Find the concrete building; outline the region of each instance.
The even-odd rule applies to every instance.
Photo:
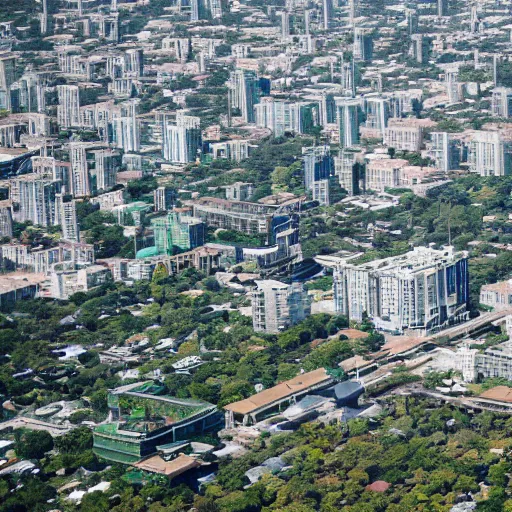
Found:
[[[492,90],[492,96],[491,107],[493,116],[497,117],[506,118],[512,118],[512,88],[502,87],[498,87]]]
[[[74,200],[66,202],[63,202],[61,197],[60,206],[60,219],[59,223],[62,229],[63,239],[75,242],[80,242],[80,234],[76,209],[76,201]]]
[[[367,61],[372,60],[373,56],[373,37],[370,30],[366,28],[360,27],[355,27],[354,30],[353,57],[355,61]]]
[[[319,105],[317,102],[289,102],[277,100],[270,98],[264,98],[260,103],[255,106],[255,122],[258,127],[269,128],[273,132],[276,137],[282,136],[287,132],[291,132],[297,134],[304,134],[311,133],[320,122]]]
[[[311,303],[307,292],[300,283],[294,283],[290,285],[274,280],[256,281],[256,287],[253,291],[252,296],[252,305],[253,327],[256,332],[278,333],[303,320],[311,314]]]
[[[56,202],[57,197],[61,191],[61,183],[50,178],[44,178],[35,174],[29,174],[16,177],[10,181],[10,194],[14,220],[21,222],[31,221],[34,225],[45,226],[53,226],[59,224],[59,214]]]
[[[177,196],[176,191],[174,188],[166,186],[161,186],[154,190],[153,194],[154,200],[154,210],[155,212],[171,210],[174,206],[176,202]]]
[[[397,150],[403,151],[419,152],[423,144],[423,130],[421,126],[394,125],[386,127],[384,134],[384,144]]]
[[[10,200],[0,201],[0,237],[9,237],[9,238],[13,236],[13,227],[12,206]]]
[[[497,311],[502,310],[512,309],[512,279],[491,284],[486,284],[481,287],[480,294],[480,304],[484,305]]]
[[[428,154],[434,161],[437,168],[441,171],[446,173],[451,170],[459,169],[460,163],[461,148],[460,147],[460,140],[456,138],[453,134],[445,132],[433,132],[430,134],[431,140],[428,150]]]
[[[512,380],[512,342],[509,341],[493,347],[488,348],[483,351],[475,348],[471,348],[466,344],[459,347],[455,354],[455,369],[461,372],[465,382],[477,382],[491,378],[503,378],[508,380]]]
[[[342,149],[338,156],[334,157],[334,171],[339,181],[341,188],[347,191],[349,195],[358,195],[361,189],[360,184],[362,176],[363,165],[358,160],[360,152],[352,149]]]
[[[91,244],[79,243],[67,241],[61,241],[56,245],[49,248],[33,248],[28,245],[11,243],[0,245],[0,266],[4,271],[21,270],[32,273],[40,273],[49,274],[53,269],[55,264],[64,263],[71,265],[86,265],[94,263],[94,246]]]
[[[248,123],[255,123],[255,118],[254,107],[259,101],[258,78],[256,73],[252,71],[243,69],[237,69],[231,73],[229,82],[231,107],[237,110],[244,121]]]
[[[469,145],[468,155],[469,171],[484,176],[504,176],[512,173],[512,141],[504,139],[499,132],[487,131],[477,131],[472,136]]]
[[[374,96],[365,97],[365,112],[366,116],[365,127],[378,133],[382,137],[384,136],[384,132],[389,118],[389,103],[387,99]]]
[[[302,147],[302,157],[304,176],[305,190],[311,192],[313,200],[318,201],[320,205],[328,206],[330,202],[329,188],[330,188],[329,182],[334,173],[334,169],[333,160],[331,155],[329,146],[316,146],[312,147]]]
[[[247,140],[231,140],[229,141],[218,142],[210,144],[210,149],[213,159],[224,159],[233,160],[239,162],[249,157],[250,151],[253,147]]]
[[[467,306],[469,298],[469,288],[467,254],[463,252],[457,253],[451,247],[435,250],[431,248],[418,247],[403,255],[357,265],[342,259],[335,268],[334,279],[335,310],[353,320],[361,321],[366,313],[378,329],[400,334],[416,331],[426,334],[437,331],[467,319],[468,315]]]
[[[117,148],[119,148],[128,153],[140,151],[141,147],[140,134],[140,127],[137,115],[138,104],[140,103],[140,99],[133,99],[119,104],[118,109],[112,109],[112,140]]]
[[[76,85],[57,85],[58,99],[57,118],[59,126],[62,128],[68,128],[77,127],[81,126],[79,87]]]
[[[361,102],[359,99],[345,98],[336,99],[337,116],[339,129],[340,148],[350,148],[356,146],[360,143],[360,132],[359,128],[361,121]]]
[[[250,199],[254,192],[254,185],[251,183],[236,182],[232,184],[225,187],[226,195],[226,200],[231,201],[246,201]]]
[[[51,297],[62,300],[68,300],[74,294],[80,292],[86,292],[104,284],[112,281],[112,275],[109,269],[100,265],[92,265],[77,270],[73,269],[65,270],[57,270],[52,272],[50,278],[50,291]]]
[[[180,163],[187,163],[195,161],[202,144],[200,125],[200,117],[185,115],[182,111],[178,111],[176,115],[176,121],[174,125],[164,119],[163,136],[163,156],[166,161]]]
[[[191,49],[191,43],[189,38],[185,38],[165,37],[162,41],[162,49],[169,50],[176,58],[179,62],[183,63],[187,62],[190,55]]]
[[[16,58],[10,53],[0,55],[0,109],[11,110],[10,87],[16,80]]]

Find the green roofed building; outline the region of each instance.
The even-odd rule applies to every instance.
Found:
[[[94,439],[93,450],[95,454],[108,460],[127,464],[131,464],[156,452],[158,446],[187,439],[222,426],[223,416],[214,405],[203,401],[174,398],[163,394],[164,387],[150,381],[123,386],[108,392],[109,421],[95,428],[93,435]]]

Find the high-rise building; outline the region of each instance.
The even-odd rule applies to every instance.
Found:
[[[366,116],[365,127],[380,132],[381,136],[383,136],[389,117],[389,103],[387,99],[376,96],[367,96],[365,99],[365,112]]]
[[[409,54],[417,63],[421,64],[425,61],[426,54],[424,46],[425,46],[425,42],[424,38],[422,34],[413,34],[411,37],[411,44]]]
[[[357,160],[361,152],[349,148],[340,150],[339,156],[334,157],[335,174],[338,178],[341,188],[347,191],[349,196],[360,194],[360,181],[362,177],[363,165]]]
[[[69,144],[69,148],[71,168],[71,179],[68,193],[72,194],[75,197],[82,197],[94,195],[101,191],[105,192],[116,186],[116,180],[117,172],[121,165],[121,158],[120,153],[112,149],[87,143],[76,143],[74,142]]]
[[[457,69],[450,69],[445,71],[445,82],[447,90],[448,99],[450,104],[454,104],[461,101],[461,86],[459,82],[459,77]]]
[[[76,85],[58,85],[57,87],[59,104],[57,110],[57,118],[59,126],[63,128],[79,127],[81,122],[80,113],[80,102],[79,87]]]
[[[372,320],[377,328],[394,333],[401,334],[411,331],[418,331],[424,334],[432,333],[468,319],[469,282],[467,253],[454,251],[451,246],[439,250],[423,247],[418,247],[405,254],[358,265],[342,259],[335,268],[334,277],[335,310],[353,320],[361,321],[365,314]]]
[[[176,123],[172,124],[164,118],[163,139],[163,156],[165,160],[178,163],[187,163],[195,161],[202,144],[200,124],[200,118],[195,116],[189,116],[178,110],[176,117]]]
[[[302,283],[294,283],[290,285],[274,280],[256,281],[256,286],[252,294],[252,304],[253,326],[255,332],[278,333],[303,320],[311,314],[311,303],[307,293],[304,289]]]
[[[448,15],[448,0],[437,0],[437,13],[439,17],[443,17]]]
[[[206,226],[200,219],[194,217],[181,215],[174,212],[170,212],[164,217],[159,217],[151,220],[151,224],[154,234],[156,254],[163,255],[171,255],[199,247],[205,244]]]
[[[22,222],[31,221],[34,225],[47,226],[58,225],[59,214],[57,208],[57,197],[61,191],[61,185],[59,181],[55,181],[51,178],[45,178],[35,174],[26,174],[28,175],[19,176],[11,180],[10,185],[10,196],[12,204],[14,219],[18,222]]]
[[[156,212],[161,211],[166,211],[171,210],[174,206],[176,202],[176,193],[175,189],[170,187],[165,186],[161,186],[154,190],[154,209]]]
[[[259,102],[258,89],[258,78],[255,72],[249,70],[237,69],[231,75],[229,84],[231,92],[230,96],[231,102],[231,107],[238,110],[243,120],[249,123],[254,123],[255,119],[254,106]]]
[[[320,205],[324,205],[328,206],[330,203],[329,188],[330,180],[334,173],[333,162],[330,152],[330,146],[316,146],[312,147],[302,147],[302,156],[305,187],[306,191],[311,191],[313,200],[318,201]]]
[[[0,202],[0,237],[13,237],[13,229],[12,206],[10,200],[5,200]]]
[[[322,15],[323,29],[327,31],[331,28],[332,20],[334,13],[334,9],[333,0],[322,0]]]
[[[141,144],[140,141],[140,129],[139,122],[137,118],[137,111],[140,100],[136,99],[133,99],[119,104],[119,113],[113,113],[113,140],[117,147],[128,153],[136,152],[140,151]]]
[[[127,49],[124,55],[124,70],[123,77],[134,77],[138,78],[144,76],[144,64],[143,49],[138,48]]]
[[[470,142],[468,156],[469,170],[482,176],[504,176],[512,173],[512,141],[503,139],[500,133],[488,131],[478,131],[473,134]]]
[[[436,168],[444,172],[458,169],[460,164],[460,141],[451,134],[446,132],[433,132],[430,134],[431,140],[429,151],[430,157],[434,160]]]
[[[75,199],[67,202],[60,201],[60,224],[62,229],[63,239],[70,241],[79,242],[80,240],[79,226],[78,224],[76,208],[76,203]]]
[[[492,90],[492,113],[494,117],[508,118],[512,118],[512,88],[502,87],[498,87]]]
[[[264,100],[255,106],[255,121],[257,126],[271,129],[276,137],[282,136],[286,132],[292,132],[298,134],[310,133],[314,132],[315,127],[319,125],[320,118],[318,102],[290,102],[274,100],[273,98],[264,98]]]
[[[406,15],[407,31],[409,35],[412,35],[417,33],[418,29],[418,15],[416,10],[412,9],[406,9],[405,13]]]
[[[184,63],[188,60],[190,55],[191,49],[191,43],[189,38],[183,38],[165,37],[162,41],[162,49],[170,50],[174,55],[179,62]]]
[[[361,114],[361,102],[359,99],[345,98],[340,98],[336,100],[338,117],[340,140],[340,146],[343,148],[349,148],[358,145],[360,141],[360,130],[359,130]]]
[[[0,57],[0,109],[11,110],[10,91],[11,86],[16,80],[16,59],[12,55],[6,54],[2,54]]]
[[[370,30],[366,28],[360,27],[355,27],[354,30],[353,57],[355,60],[364,61],[370,61],[373,57],[373,37]]]

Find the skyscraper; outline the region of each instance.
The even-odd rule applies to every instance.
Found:
[[[16,59],[10,54],[2,54],[0,57],[0,109],[11,110],[10,91],[10,87],[16,80]]]
[[[338,114],[338,118],[340,138],[340,146],[343,148],[348,148],[359,144],[360,140],[360,135],[359,128],[360,122],[361,102],[359,99],[345,98],[339,98],[336,102]]]
[[[140,151],[140,129],[139,122],[137,118],[137,111],[140,100],[136,99],[132,99],[128,101],[120,103],[118,113],[113,113],[113,140],[117,147],[128,153]]]
[[[186,115],[182,111],[178,111],[176,115],[176,123],[172,124],[164,118],[163,139],[163,153],[164,159],[171,162],[184,163],[194,162],[198,155],[198,151],[201,147],[202,142],[200,124],[200,118]]]
[[[68,128],[80,126],[80,106],[79,87],[76,85],[58,85],[57,87],[59,104],[57,110],[57,115],[58,123],[61,128]]]
[[[80,241],[79,228],[77,219],[76,204],[76,200],[72,200],[67,202],[60,202],[60,222],[62,230],[63,238],[66,240],[78,242]]]
[[[331,27],[334,11],[333,0],[322,0],[322,16],[323,28],[326,32]]]
[[[256,73],[252,71],[241,69],[236,69],[231,75],[229,84],[231,91],[231,107],[239,111],[242,118],[245,122],[254,123],[255,119],[254,106],[259,102],[258,91],[258,79]]]
[[[378,131],[383,137],[389,116],[389,103],[387,99],[376,96],[367,96],[365,99],[365,110],[366,116],[365,127],[371,129]]]
[[[22,222],[31,221],[34,225],[47,226],[58,225],[58,213],[56,209],[56,197],[61,191],[61,186],[59,181],[55,181],[51,178],[44,178],[35,174],[26,174],[28,175],[19,176],[11,180],[10,185],[10,194],[12,203],[14,219],[18,222]]]
[[[329,190],[329,182],[334,170],[329,146],[316,146],[312,147],[302,147],[302,155],[305,187],[306,191],[311,191],[313,200],[318,201],[320,205],[330,205]]]
[[[448,15],[448,0],[437,0],[437,13],[439,17],[443,17]]]
[[[353,55],[354,60],[365,61],[371,60],[373,57],[373,37],[370,29],[365,28],[361,27],[354,27],[354,32]]]

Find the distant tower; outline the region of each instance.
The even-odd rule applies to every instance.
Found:
[[[112,0],[111,5],[111,11],[113,12],[117,12],[117,0]]]
[[[322,0],[323,14],[323,29],[327,31],[330,27],[333,14],[334,7],[333,6],[333,0]]]
[[[443,17],[448,15],[448,0],[437,0],[437,4],[438,14],[439,17]]]
[[[82,0],[78,0],[78,14],[80,18],[83,14],[83,11]]]
[[[409,35],[412,35],[417,33],[418,29],[418,16],[416,10],[412,9],[408,9],[406,10],[406,14],[407,30]]]
[[[359,0],[348,0],[349,12],[349,19],[351,24],[357,16],[358,15],[357,10],[357,1]]]
[[[41,34],[46,34],[48,29],[48,15],[47,4],[47,0],[42,0],[42,5],[41,26]]]
[[[476,33],[480,32],[480,20],[478,14],[478,10],[476,5],[473,5],[471,9],[471,33]]]
[[[353,56],[355,60],[363,61],[367,61],[372,59],[373,55],[373,38],[369,30],[365,28],[361,27],[355,27],[354,30]]]

